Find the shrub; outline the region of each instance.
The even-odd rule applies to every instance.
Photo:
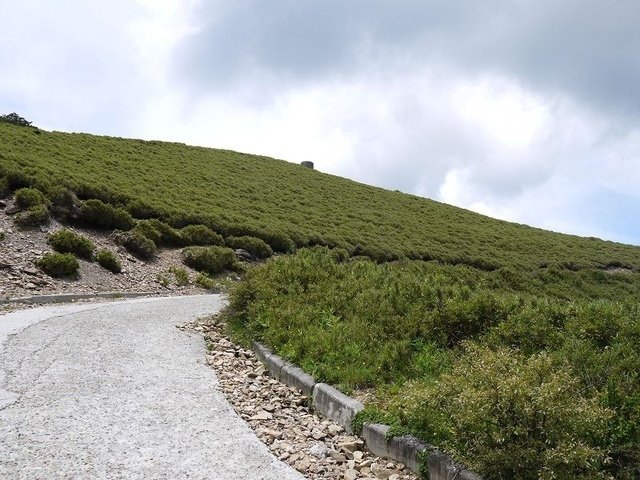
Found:
[[[217,245],[219,246],[224,245],[224,241],[223,237],[204,225],[188,225],[179,231],[184,246],[189,246],[194,245],[198,246]]]
[[[38,190],[34,188],[22,188],[17,190],[15,194],[15,199],[18,206],[24,209],[27,209],[38,206],[46,205],[46,200],[43,194]]]
[[[472,344],[466,344],[464,354],[457,360],[450,374],[445,374],[435,383],[415,387],[403,400],[407,423],[421,431],[427,440],[443,446],[466,464],[487,478],[506,479],[557,479],[596,478],[606,459],[606,451],[596,446],[605,436],[610,411],[600,406],[595,399],[587,399],[576,396],[580,383],[567,371],[555,364],[547,353],[541,353],[528,357],[509,349],[492,350]]]
[[[235,249],[243,249],[260,259],[265,259],[273,255],[273,251],[269,245],[261,239],[249,236],[243,236],[241,237],[228,237],[225,241],[228,247]]]
[[[122,269],[121,263],[115,255],[111,251],[104,249],[102,249],[97,252],[96,258],[100,266],[113,273],[121,273]]]
[[[272,231],[266,230],[261,237],[273,250],[278,252],[285,253],[289,253],[295,251],[295,245],[291,238],[283,232],[277,231]]]
[[[18,114],[14,112],[4,115],[0,115],[0,122],[13,124],[14,125],[26,127],[31,126],[32,122],[28,121],[24,118],[18,115]]]
[[[233,250],[224,247],[214,246],[204,247],[190,247],[183,249],[183,259],[185,264],[199,271],[203,271],[210,274],[216,274],[226,269],[230,269],[234,268],[236,261]]]
[[[146,220],[142,220],[137,222],[133,230],[138,232],[155,243],[157,245],[159,244],[162,238],[162,234],[150,221]]]
[[[79,264],[75,256],[69,253],[64,253],[54,252],[45,254],[42,259],[37,261],[36,265],[44,271],[44,272],[52,277],[68,277],[77,276],[79,269]]]
[[[150,219],[159,217],[162,214],[159,210],[144,202],[140,200],[132,200],[127,205],[127,211],[131,213],[135,218],[144,219]]]
[[[129,213],[122,209],[114,207],[99,200],[95,199],[92,199],[82,202],[79,212],[79,220],[86,224],[96,227],[106,229],[130,230],[134,225],[134,220]]]
[[[203,273],[199,273],[195,281],[196,284],[204,289],[209,290],[213,290],[216,286],[216,285],[215,281],[205,274]]]
[[[134,230],[120,233],[115,237],[116,242],[122,245],[130,252],[137,257],[147,260],[153,258],[157,249],[157,248],[154,242],[143,235],[139,231]]]
[[[58,252],[63,253],[71,253],[79,257],[91,261],[93,257],[95,246],[91,240],[70,230],[60,230],[49,235],[47,239],[48,243]]]
[[[189,284],[189,274],[187,270],[181,267],[177,267],[173,266],[175,267],[171,267],[169,271],[174,274],[175,279],[178,286],[184,286]]]
[[[70,220],[77,216],[78,200],[75,194],[70,190],[63,187],[57,186],[48,191],[47,195],[51,202],[51,208],[52,212],[55,217]]]
[[[182,246],[182,237],[180,233],[176,229],[165,223],[157,219],[150,219],[144,221],[160,233],[160,237],[159,242],[156,242],[157,245],[176,246]]]
[[[28,227],[34,227],[46,224],[49,220],[49,213],[46,207],[42,205],[38,205],[30,208],[28,210],[18,213],[14,218],[15,223],[21,226]]]

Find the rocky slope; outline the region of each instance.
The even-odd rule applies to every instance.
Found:
[[[84,228],[64,226],[54,219],[46,226],[35,228],[20,228],[15,225],[12,213],[14,209],[11,200],[2,200],[0,204],[0,301],[8,299],[39,294],[125,291],[146,292],[150,294],[191,294],[204,292],[194,281],[198,272],[182,264],[180,249],[160,249],[152,261],[142,261],[132,256],[122,247],[115,244],[105,232]],[[118,256],[122,264],[122,274],[114,274],[106,270],[96,263],[80,260],[80,270],[78,279],[56,279],[48,276],[38,269],[35,262],[52,249],[47,243],[47,234],[63,228],[69,228],[91,239],[98,249],[107,248]],[[170,272],[171,267],[182,267],[188,271],[190,280],[187,285],[178,285],[174,275]],[[236,274],[228,274],[221,278],[221,282],[237,280]]]

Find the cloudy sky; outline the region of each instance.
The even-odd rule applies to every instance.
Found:
[[[424,196],[504,219],[570,233],[640,244],[640,3],[636,0],[323,0],[49,0],[0,0],[2,19],[0,50],[0,113],[17,112],[45,129],[178,141],[268,155],[296,162],[312,160],[320,170],[371,184]]]

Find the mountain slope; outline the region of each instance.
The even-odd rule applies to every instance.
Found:
[[[485,269],[511,266],[532,268],[557,263],[574,268],[585,266],[640,268],[640,248],[596,239],[559,234],[494,219],[427,199],[365,185],[279,160],[223,150],[187,146],[182,144],[52,132],[0,123],[0,177],[6,177],[14,188],[29,182],[46,191],[54,185],[63,185],[75,191],[82,198],[96,198],[125,206],[137,217],[156,216],[175,224],[204,223],[224,234],[252,234],[268,241],[286,235],[298,246],[320,244],[345,247],[353,254],[363,254],[378,260],[390,260],[402,257],[467,264]]]

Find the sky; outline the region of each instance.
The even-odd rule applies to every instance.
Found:
[[[296,162],[312,160],[318,170],[369,184],[419,195],[502,219],[552,230],[640,245],[640,3],[636,0],[323,0],[96,0],[89,2],[78,0],[0,0],[0,113],[16,112],[44,129],[174,141],[265,155]]]

